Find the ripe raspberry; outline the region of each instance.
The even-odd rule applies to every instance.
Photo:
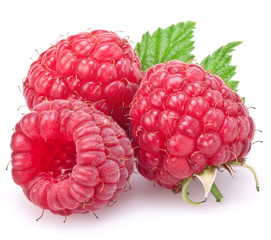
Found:
[[[250,150],[255,128],[253,120],[238,94],[232,90],[218,77],[207,72],[200,66],[193,64],[188,64],[175,60],[164,64],[159,64],[149,69],[146,74],[146,78],[142,82],[131,107],[130,114],[132,120],[131,131],[136,156],[138,160],[137,165],[138,170],[145,178],[155,181],[163,187],[176,190],[184,179],[202,171],[208,166],[219,166],[232,161],[243,161],[245,156]]]
[[[21,186],[28,199],[36,205],[44,209],[48,209],[55,214],[66,215],[74,213],[84,213],[101,209],[116,199],[118,194],[122,191],[133,171],[133,155],[130,142],[125,133],[118,125],[107,116],[93,107],[78,100],[55,100],[51,102],[46,101],[37,105],[32,112],[23,116],[16,126],[11,141],[12,157],[12,175],[15,183]]]
[[[130,121],[128,120],[129,106],[141,80],[140,62],[137,55],[126,39],[121,39],[116,33],[103,30],[97,30],[90,32],[85,32],[70,36],[66,39],[62,39],[41,54],[37,61],[33,62],[30,68],[24,84],[24,96],[28,106],[31,110],[37,104],[41,102],[45,99],[51,100],[58,99],[77,99],[94,103],[95,107],[106,114],[111,116],[125,129],[127,129]]]

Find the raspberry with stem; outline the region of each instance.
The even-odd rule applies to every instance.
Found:
[[[250,151],[255,131],[255,124],[241,98],[238,94],[227,86],[221,78],[206,71],[200,66],[192,63],[188,64],[177,60],[173,60],[166,63],[160,63],[150,68],[143,79],[131,105],[130,116],[132,123],[130,130],[137,160],[138,171],[146,178],[157,183],[161,186],[172,190],[176,193],[182,191],[183,199],[190,203],[200,204],[206,201],[195,203],[188,197],[187,189],[192,178],[196,177],[203,183],[205,190],[205,199],[210,190],[219,202],[223,202],[223,197],[214,182],[217,169],[223,167],[230,171],[230,167],[243,166],[252,171],[255,177],[258,191],[258,181],[254,170],[245,163],[245,157]]]

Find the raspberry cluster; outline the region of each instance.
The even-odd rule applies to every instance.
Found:
[[[144,177],[157,183],[161,186],[178,192],[183,190],[182,195],[187,202],[194,203],[187,196],[187,188],[192,177],[222,167],[228,168],[233,165],[251,167],[244,165],[245,157],[250,150],[255,130],[255,125],[247,109],[239,95],[225,84],[221,78],[206,71],[199,65],[186,63],[176,60],[158,64],[142,73],[138,56],[126,39],[122,39],[115,33],[103,30],[96,30],[91,32],[84,32],[62,39],[41,54],[31,65],[24,83],[23,90],[24,97],[31,112],[23,116],[16,126],[11,139],[12,176],[15,183],[21,186],[28,199],[43,210],[47,209],[56,214],[65,215],[98,211],[115,201],[119,193],[123,191],[134,169],[134,154],[137,160],[137,168]],[[212,179],[212,192],[218,200],[221,195]],[[258,184],[255,172],[252,170],[255,177],[258,191]]]

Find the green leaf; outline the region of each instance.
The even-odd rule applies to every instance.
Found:
[[[237,90],[237,89],[239,82],[240,81],[231,80],[226,83],[230,86],[229,87],[235,90]]]
[[[137,43],[135,49],[138,55],[142,65],[142,70],[145,71],[149,68],[156,64],[170,61],[175,59],[185,62],[192,60],[195,57],[191,53],[194,48],[194,41],[191,40],[194,35],[195,22],[188,21],[186,22],[181,22],[175,25],[172,25],[164,29],[159,28],[151,35],[148,31],[143,35],[141,41]]]
[[[234,48],[242,43],[241,41],[234,41],[236,42],[231,42],[223,46],[216,50],[213,54],[206,57],[201,63],[201,64],[205,70],[210,71],[214,74],[215,74],[221,77],[233,90],[237,91],[237,88],[239,81],[232,81],[231,79],[236,73],[236,66],[234,66],[230,65],[232,58],[233,57],[229,54],[236,49]]]

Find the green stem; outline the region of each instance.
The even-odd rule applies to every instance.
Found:
[[[199,205],[207,201],[206,200],[206,199],[200,202],[195,202],[190,199],[188,195],[188,188],[190,184],[192,178],[190,177],[188,178],[187,178],[183,181],[182,186],[182,197],[184,201],[193,205]]]
[[[223,196],[217,187],[215,183],[216,182],[214,182],[211,189],[211,193],[213,194],[216,199],[217,202],[222,203],[224,201],[224,197]]]
[[[256,185],[256,190],[259,191],[259,184],[257,176],[255,170],[250,166],[245,163],[237,162],[231,162],[229,163],[231,167],[232,166],[244,167],[250,170],[253,174],[255,179]]]

